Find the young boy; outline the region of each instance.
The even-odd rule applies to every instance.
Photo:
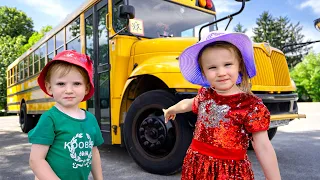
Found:
[[[96,148],[104,142],[96,119],[93,114],[85,110],[79,108],[79,103],[90,99],[94,93],[93,76],[93,67],[92,62],[89,57],[72,50],[66,50],[56,55],[42,70],[38,78],[38,83],[40,87],[45,93],[53,98],[56,104],[42,115],[36,127],[29,132],[29,142],[32,143],[29,163],[36,177],[41,180],[62,179],[88,179],[90,170],[95,180],[103,179],[99,150]]]

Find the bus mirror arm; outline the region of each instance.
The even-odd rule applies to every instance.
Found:
[[[114,38],[117,35],[123,31],[130,28],[127,27],[129,27],[129,23],[130,23],[129,21],[130,19],[134,19],[135,15],[135,9],[134,7],[130,5],[120,5],[119,8],[119,17],[125,19],[127,19],[127,23],[125,27],[124,27],[120,30],[110,37],[109,38],[110,40]],[[129,31],[128,31],[131,35],[135,36],[137,39],[141,40],[141,38],[137,36]],[[126,3],[128,4],[128,2]]]
[[[123,31],[127,29],[128,29],[129,23],[129,19],[127,25],[120,30],[110,37],[109,36],[109,40],[113,39],[114,37]],[[138,39],[140,40],[142,39],[138,36],[134,34],[129,31],[127,32],[129,33]]]
[[[298,48],[303,48],[303,47],[311,44],[320,42],[320,40],[315,40],[317,41],[312,41],[300,43],[290,44],[285,45],[279,49],[283,52],[284,52],[285,49],[289,47],[295,47],[291,50],[300,49]]]
[[[243,10],[245,6],[245,2],[249,0],[241,0],[241,1],[242,3],[241,9],[237,12],[234,13],[222,18],[215,21],[207,24],[201,27],[199,31],[199,42],[201,39],[201,33],[202,29],[204,29],[206,27],[219,22],[229,18],[229,21],[226,28],[225,29],[226,31],[230,23],[233,18],[233,16],[235,16],[241,13]],[[236,1],[240,1],[240,0],[236,0]]]

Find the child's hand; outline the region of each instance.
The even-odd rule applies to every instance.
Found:
[[[166,109],[163,109],[165,119],[165,123],[167,123],[170,119],[174,120],[176,116],[176,113],[170,108]]]

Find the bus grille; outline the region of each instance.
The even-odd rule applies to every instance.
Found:
[[[257,75],[253,78],[251,79],[252,85],[273,86],[288,86],[291,84],[290,79],[289,72],[286,60],[284,55],[275,51],[272,51],[270,58],[263,50],[259,48],[255,48],[254,52],[256,68],[257,68]]]

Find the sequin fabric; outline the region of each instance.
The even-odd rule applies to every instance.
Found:
[[[243,93],[225,96],[217,94],[216,92],[209,88],[201,88],[194,100],[192,109],[194,113],[198,114],[193,138],[197,140],[211,145],[217,147],[229,149],[247,149],[249,144],[250,133],[267,130],[269,128],[270,120],[270,113],[263,103],[261,99],[251,94]],[[184,160],[182,170],[182,180],[248,180],[255,179],[251,167],[251,163],[246,155],[244,160],[232,160],[216,159],[210,156],[205,155],[193,150],[189,147]]]

